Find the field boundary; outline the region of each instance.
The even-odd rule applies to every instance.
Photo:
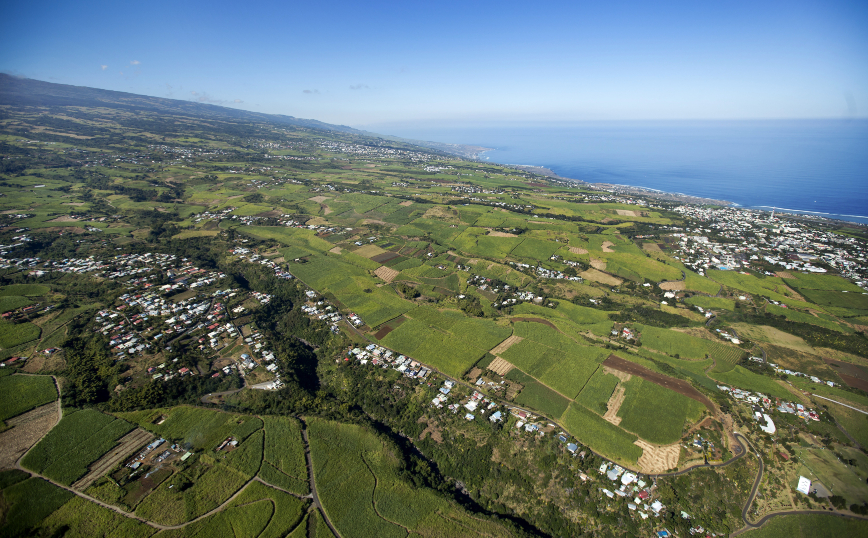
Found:
[[[153,434],[140,428],[136,428],[118,440],[118,445],[102,456],[95,462],[91,464],[89,472],[79,480],[72,484],[72,489],[84,490],[118,463],[137,448],[141,446],[154,437]]]
[[[704,395],[686,381],[670,377],[656,372],[612,354],[603,361],[604,365],[616,370],[635,375],[665,388],[669,389],[702,403],[712,414],[715,413],[714,405],[709,398]]]

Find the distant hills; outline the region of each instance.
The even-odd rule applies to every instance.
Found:
[[[265,122],[280,125],[289,125],[325,131],[332,131],[414,145],[441,152],[474,159],[478,153],[486,148],[456,144],[450,144],[406,139],[359,130],[348,126],[331,124],[312,119],[304,119],[286,115],[259,113],[216,105],[182,100],[147,96],[124,92],[47,82],[0,73],[0,105],[53,107],[58,106],[104,107],[136,111],[177,114],[195,116],[200,119],[214,119],[226,121]]]

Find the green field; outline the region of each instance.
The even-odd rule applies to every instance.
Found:
[[[0,287],[0,296],[41,296],[46,294],[50,291],[50,287],[46,285],[36,284],[13,284]]]
[[[556,420],[565,412],[570,403],[569,399],[559,394],[537,381],[529,377],[522,379],[516,379],[516,373],[510,372],[510,379],[518,380],[525,386],[515,398],[516,403],[535,409],[553,419]]]
[[[61,535],[68,538],[88,538],[94,536],[103,536],[107,538],[145,538],[154,535],[158,530],[134,519],[126,517],[115,512],[79,497],[74,496],[71,500],[41,522],[40,529],[46,536],[57,536]]]
[[[265,435],[265,446],[264,459],[260,473],[263,479],[274,485],[301,495],[306,495],[309,491],[309,485],[300,423],[295,419],[288,417],[279,417],[263,416]]]
[[[774,396],[785,399],[792,399],[793,395],[787,390],[774,381],[772,378],[756,374],[739,366],[735,366],[733,370],[723,373],[710,372],[708,376],[724,384],[731,385],[735,387],[754,392],[759,392],[769,396]]]
[[[789,320],[796,322],[815,325],[843,333],[853,333],[854,331],[851,327],[837,323],[827,318],[819,316],[815,316],[809,313],[795,310],[788,308],[784,308],[771,304],[766,304],[766,311],[775,315],[784,316]]]
[[[227,437],[232,436],[242,439],[263,425],[261,420],[255,417],[226,413],[209,409],[187,406],[179,406],[174,408],[118,413],[118,416],[136,424],[165,438],[175,440],[196,450],[213,449]],[[154,424],[163,417],[167,418],[160,424]]]
[[[607,403],[614,391],[620,379],[611,374],[606,373],[601,365],[593,374],[576,398],[576,401],[585,407],[601,414],[605,413],[607,409]]]
[[[434,537],[486,537],[513,536],[510,531],[495,521],[472,517],[460,507],[429,490],[418,488],[398,477],[399,459],[394,446],[386,443],[369,431],[359,426],[331,422],[312,418],[309,422],[309,438],[320,500],[327,515],[342,536],[406,537],[409,532]]]
[[[800,293],[807,299],[819,305],[861,310],[868,309],[868,296],[861,292],[855,292],[822,290],[800,289]],[[792,303],[787,302],[788,306]]]
[[[38,338],[41,332],[39,327],[29,322],[21,323],[14,323],[6,321],[0,321],[0,348],[11,348],[26,343],[30,342]]]
[[[178,538],[193,536],[206,538],[226,536],[228,530],[235,538],[282,538],[304,526],[304,511],[309,502],[295,497],[257,482],[251,482],[225,509],[209,517],[177,530],[160,532],[159,538]]]
[[[402,324],[383,338],[382,344],[388,347],[438,369],[452,376],[460,376],[489,350],[511,335],[511,330],[507,327],[498,326],[490,320],[465,318],[461,313],[454,311],[441,312],[433,308],[423,306],[414,309],[406,314],[410,319]]]
[[[715,309],[734,310],[735,306],[735,301],[730,299],[714,297],[710,297],[699,295],[695,295],[684,300],[684,303],[701,307],[705,309]]]
[[[701,416],[705,407],[697,401],[643,379],[634,377],[627,384],[625,398],[618,412],[618,416],[622,417],[621,428],[637,434],[641,438],[656,444],[668,444],[676,442],[681,438],[684,424],[696,422]]]
[[[807,514],[782,516],[773,518],[760,528],[746,532],[744,536],[750,538],[839,538],[848,536],[853,537],[868,535],[868,521],[862,520],[845,519],[831,515]]]
[[[165,481],[146,497],[141,502],[136,509],[136,515],[163,525],[178,525],[202,515],[222,504],[240,489],[250,479],[230,466],[219,463],[210,456],[202,454],[194,465],[183,471],[177,472]]]
[[[721,287],[719,283],[690,271],[685,268],[685,289],[691,291],[695,291],[708,294],[709,295],[715,295],[720,291]]]
[[[538,375],[538,379],[548,386],[571,399],[576,397],[588,381],[607,354],[602,348],[576,346],[572,348]]]
[[[4,482],[2,490],[3,508],[3,517],[0,521],[0,536],[32,536],[36,534],[31,530],[38,527],[56,510],[73,499],[75,495],[52,484],[40,478],[28,478],[24,472],[7,470],[0,472],[0,477]]]
[[[676,330],[637,325],[637,329],[641,334],[640,338],[643,345],[651,349],[684,359],[691,359],[695,360],[704,359],[707,355],[717,360],[733,364],[739,360],[744,353],[740,348],[721,342],[693,336]]]
[[[22,296],[0,296],[0,314],[12,311],[28,305],[33,302]]]
[[[48,376],[35,376],[13,375],[0,378],[0,421],[4,421],[39,406],[55,401],[58,396],[53,379]]]
[[[792,287],[800,289],[846,291],[858,293],[862,293],[863,290],[848,280],[836,275],[809,273],[801,273],[793,271],[789,273],[796,279],[783,279]]]
[[[629,433],[606,421],[599,415],[585,408],[577,403],[572,403],[562,418],[562,423],[567,430],[582,443],[598,453],[603,454],[617,462],[629,463],[635,465],[642,453],[642,449],[632,443],[637,439],[636,435]]]
[[[58,425],[54,428],[28,452],[22,461],[23,466],[65,485],[70,485],[88,472],[88,466],[114,447],[118,439],[133,429],[133,425],[126,421],[92,410],[83,410],[66,413]]]

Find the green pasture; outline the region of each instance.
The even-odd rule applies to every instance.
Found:
[[[615,376],[605,372],[601,365],[598,368],[589,379],[578,395],[575,400],[583,406],[600,414],[604,414],[607,409],[607,404],[620,380]]]
[[[0,420],[1,422],[42,405],[55,401],[58,396],[54,381],[50,376],[9,375],[0,378]]]
[[[676,442],[681,438],[685,424],[695,422],[702,416],[705,406],[697,401],[638,377],[634,377],[628,382],[624,401],[619,409],[618,416],[622,417],[621,428],[637,434],[641,438],[656,444],[668,444]]]
[[[0,321],[0,348],[10,348],[33,341],[38,338],[41,332],[40,328],[32,323],[28,322],[22,323],[16,323],[5,321]]]
[[[83,410],[66,413],[58,425],[48,432],[27,454],[22,461],[23,466],[63,484],[70,485],[88,472],[88,466],[114,447],[118,439],[132,430],[134,426],[128,422],[93,410]]]
[[[634,467],[642,453],[642,449],[632,443],[637,439],[636,435],[630,433],[606,421],[599,415],[589,410],[577,403],[573,402],[562,417],[562,423],[567,430],[583,444],[589,447],[594,451],[618,462],[627,463]]]

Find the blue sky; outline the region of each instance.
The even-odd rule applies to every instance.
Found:
[[[0,71],[48,81],[204,102],[370,128],[407,124],[445,125],[460,122],[537,122],[624,119],[702,119],[868,117],[868,2],[859,1],[595,2],[362,2],[218,2],[188,4],[173,2],[5,2],[0,19]]]

